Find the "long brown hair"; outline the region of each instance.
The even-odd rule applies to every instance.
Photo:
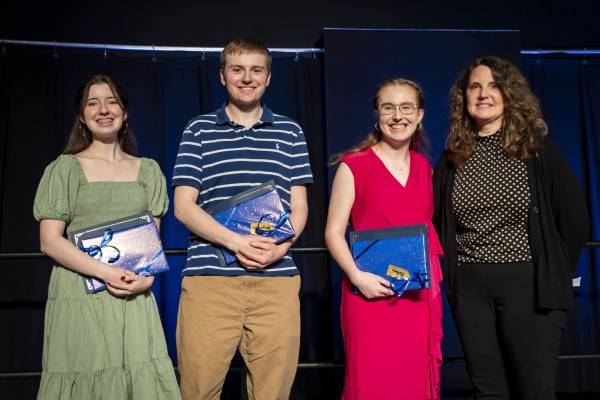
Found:
[[[381,93],[387,86],[408,86],[415,90],[417,100],[417,107],[422,110],[424,106],[424,96],[423,91],[419,85],[415,82],[404,78],[393,78],[385,81],[378,85],[372,98],[373,110],[376,116],[379,106]],[[332,165],[338,164],[343,156],[362,151],[380,142],[382,138],[382,133],[377,124],[360,143],[350,149],[335,155],[331,158],[330,163]],[[412,150],[421,151],[427,144],[427,138],[422,123],[419,123],[411,139],[409,147]]]
[[[87,126],[81,122],[91,86],[97,84],[107,84],[116,98],[124,113],[127,113],[128,101],[128,96],[122,86],[111,77],[106,75],[94,75],[87,79],[78,89],[75,96],[75,120],[66,145],[63,154],[76,154],[88,148],[93,141],[93,137]],[[124,152],[131,155],[135,154],[137,145],[135,137],[129,128],[126,120],[118,133],[119,145]]]
[[[447,141],[447,151],[449,159],[456,169],[461,169],[474,151],[477,128],[472,118],[468,113],[466,105],[466,93],[472,71],[479,66],[485,66],[490,69],[495,82],[502,93],[504,104],[504,111],[502,127],[504,140],[503,147],[505,154],[515,159],[527,159],[533,157],[536,153],[543,136],[547,134],[547,126],[543,118],[539,104],[532,92],[525,78],[515,65],[504,59],[492,56],[487,56],[482,58],[475,59],[462,70],[450,93],[449,119],[450,131]]]

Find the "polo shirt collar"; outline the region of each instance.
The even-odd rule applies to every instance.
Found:
[[[263,111],[261,117],[253,127],[258,127],[264,125],[273,125],[274,121],[274,116],[272,111],[263,103],[262,106]],[[224,103],[221,108],[216,111],[216,118],[215,123],[218,125],[227,125],[236,126],[230,119],[225,110],[226,103]]]
[[[258,124],[260,124],[273,125],[274,121],[274,116],[272,111],[263,103],[262,105],[263,109],[263,113],[262,113],[261,117],[257,123]]]

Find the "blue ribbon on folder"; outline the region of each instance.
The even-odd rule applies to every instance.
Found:
[[[117,252],[117,254],[108,258],[107,262],[112,263],[116,262],[120,257],[120,250],[116,247],[108,244],[112,241],[113,236],[113,232],[111,228],[107,228],[104,233],[100,243],[100,245],[92,245],[86,248],[83,244],[82,240],[79,245],[80,250],[97,259],[101,260],[103,256],[102,248],[111,248]]]
[[[255,233],[265,237],[271,236],[286,223],[290,215],[290,211],[288,210],[283,213],[272,229],[265,229],[261,228],[262,224],[267,217],[272,217],[272,214],[267,214],[262,216],[258,221],[257,226],[255,229]]]
[[[160,260],[165,257],[165,254],[163,249],[161,249],[149,260],[147,265],[141,268],[136,269],[135,272],[143,276],[150,276],[155,274],[155,264],[156,264],[162,261]]]

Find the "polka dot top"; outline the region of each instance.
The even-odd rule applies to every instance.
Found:
[[[500,131],[492,135],[477,138],[474,152],[462,169],[457,171],[452,194],[452,204],[457,223],[458,263],[505,263],[531,261],[531,255],[528,237],[528,210],[530,206],[530,196],[525,162],[507,156],[502,149],[502,133]]]

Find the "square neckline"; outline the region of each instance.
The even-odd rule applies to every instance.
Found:
[[[87,176],[79,160],[75,154],[69,154],[74,159],[77,166],[86,184],[92,184],[99,183],[108,184],[115,183],[119,184],[124,183],[132,184],[135,183],[139,183],[141,174],[142,166],[144,159],[143,157],[140,157],[140,164],[139,164],[135,180],[119,181],[90,181]]]

